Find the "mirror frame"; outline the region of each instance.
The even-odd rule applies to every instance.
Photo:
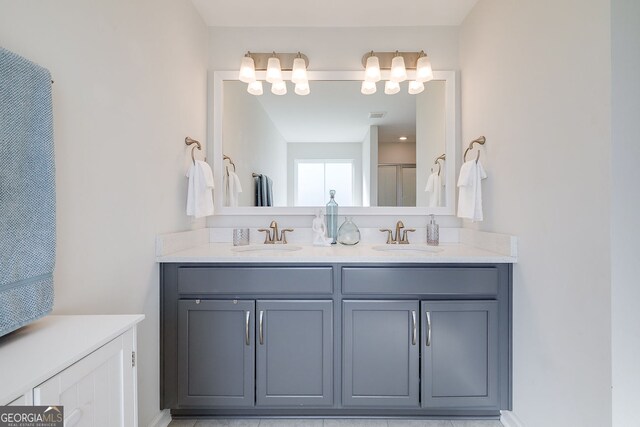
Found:
[[[340,207],[340,214],[351,216],[371,215],[422,216],[426,214],[445,215],[455,215],[456,191],[455,173],[457,169],[457,148],[459,141],[458,106],[458,79],[456,71],[434,71],[434,80],[445,80],[445,151],[448,163],[454,166],[446,168],[445,183],[446,181],[445,197],[449,203],[443,207]],[[314,215],[319,207],[231,207],[223,206],[223,168],[224,170],[222,131],[223,113],[222,109],[224,92],[222,83],[226,80],[237,80],[238,71],[213,71],[209,76],[209,106],[212,111],[212,122],[208,122],[208,135],[207,154],[213,169],[214,177],[214,199],[215,215],[279,215]],[[310,83],[314,80],[362,80],[362,71],[308,71]],[[264,80],[264,70],[256,73],[259,80]],[[284,80],[290,80],[291,72],[283,72]],[[408,69],[409,79],[416,72]],[[386,72],[383,71],[383,80]]]

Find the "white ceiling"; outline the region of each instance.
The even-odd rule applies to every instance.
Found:
[[[392,2],[388,0],[282,0],[260,1],[200,0],[192,0],[208,26],[242,27],[386,27],[459,25],[478,0],[396,0]]]
[[[409,141],[415,141],[416,113],[416,96],[407,94],[406,83],[401,83],[402,91],[392,96],[383,94],[384,83],[379,82],[376,94],[366,96],[360,94],[360,81],[310,81],[311,94],[304,96],[293,95],[293,85],[287,81],[289,93],[285,96],[276,96],[269,92],[270,84],[264,83],[265,93],[256,98],[260,103],[284,139],[289,142],[362,142],[371,125],[379,125],[379,142],[398,142],[399,136],[407,136]],[[369,119],[369,112],[387,112],[382,119]],[[238,84],[245,88],[246,83],[225,81],[225,84]]]

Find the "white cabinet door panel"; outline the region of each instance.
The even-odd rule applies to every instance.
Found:
[[[135,410],[135,369],[131,362],[135,336],[134,332],[130,330],[87,356],[34,389],[34,401],[36,405],[63,405],[65,414],[65,426],[110,427],[120,426],[125,427],[137,425]]]

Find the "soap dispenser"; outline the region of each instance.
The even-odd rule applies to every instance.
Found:
[[[435,221],[435,217],[432,213],[430,216],[431,218],[429,224],[427,224],[426,232],[427,238],[427,244],[433,246],[439,246],[439,225]]]

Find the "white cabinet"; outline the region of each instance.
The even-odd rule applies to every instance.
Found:
[[[64,406],[65,426],[122,427],[135,426],[137,418],[135,411],[135,367],[132,362],[132,354],[134,346],[134,332],[130,330],[105,345],[33,389],[34,405],[60,405]]]
[[[145,317],[141,315],[96,315],[92,316],[48,316],[26,327],[15,334],[0,342],[0,364],[3,368],[3,379],[0,383],[0,405],[60,405],[64,406],[65,426],[110,427],[137,427],[137,396],[135,355],[136,349],[136,325]]]

